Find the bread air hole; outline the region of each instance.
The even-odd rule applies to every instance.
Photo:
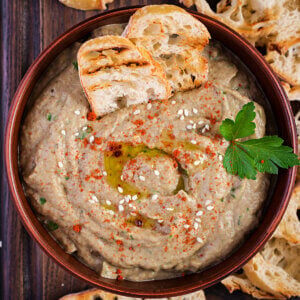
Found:
[[[144,35],[154,35],[152,34],[156,35],[161,33],[162,32],[163,32],[161,24],[153,23],[151,24],[143,30]]]

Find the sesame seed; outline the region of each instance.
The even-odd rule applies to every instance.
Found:
[[[173,104],[176,104],[176,102],[177,101],[173,100],[172,99],[171,104],[175,105]]]
[[[152,104],[150,103],[148,103],[146,107],[148,111],[149,110],[152,108]]]
[[[154,174],[157,176],[161,175],[159,174],[161,173],[157,170],[154,170]]]
[[[76,131],[75,136],[79,136],[79,132],[77,132]]]
[[[206,200],[205,203],[206,206],[212,202],[211,200]]]
[[[193,129],[196,129],[196,124],[193,124]]]
[[[197,114],[198,112],[199,111],[195,108],[192,109],[192,110],[194,114]]]
[[[110,200],[106,200],[106,204],[109,205],[111,205],[111,201]]]
[[[124,198],[126,202],[130,202],[128,201],[131,200],[131,195],[126,195]]]
[[[124,211],[124,209],[123,205],[120,204],[118,207],[118,208],[120,212],[123,211]]]
[[[134,212],[130,212],[130,213],[132,216],[136,216],[138,214]]]
[[[181,116],[180,117],[181,122],[183,119],[184,121],[184,116],[183,115]]]
[[[91,135],[89,139],[90,143],[94,143],[93,142],[95,139],[93,135]]]
[[[80,110],[76,110],[73,112],[77,115],[80,115]]]
[[[183,113],[183,110],[181,109],[180,109],[177,114],[180,115],[184,114]]]
[[[197,237],[197,242],[202,243],[203,243],[203,240],[199,237]]]
[[[219,161],[223,161],[223,156],[221,155],[219,155]]]
[[[184,109],[184,115],[187,117],[189,115],[189,111],[186,109]]]
[[[139,178],[141,181],[145,181],[145,177],[141,175],[140,174]]]
[[[107,211],[112,215],[114,215],[114,211],[110,210]]]
[[[81,129],[84,131],[87,130],[87,126],[85,126]]]
[[[133,202],[134,201],[138,199],[138,196],[137,195],[133,195],[132,198]]]
[[[123,179],[123,175],[120,176],[121,181],[123,181],[124,177]]]
[[[192,145],[193,144],[194,144],[198,143],[194,140],[191,140]]]
[[[210,128],[211,127],[207,124],[206,123],[205,127],[208,131]]]
[[[99,202],[98,198],[94,195],[92,195],[92,200],[95,202]]]
[[[193,120],[189,120],[190,125],[191,124],[194,124],[194,121]]]
[[[63,163],[62,162],[58,162],[58,165],[61,169],[63,167]]]
[[[0,241],[0,248],[2,248],[2,241]]]
[[[205,127],[200,131],[203,133],[205,133],[206,129]]]
[[[207,210],[213,210],[215,208],[212,206],[207,206]]]
[[[133,112],[134,115],[138,115],[140,112],[140,110],[138,109]]]
[[[133,204],[132,207],[132,209],[136,210],[136,208]]]
[[[162,223],[164,221],[162,220],[157,220],[158,223]]]
[[[189,130],[193,129],[193,125],[188,125],[185,127]]]
[[[201,222],[201,219],[197,218],[195,218],[195,221],[199,223]]]
[[[183,227],[187,229],[191,226],[187,224],[183,224],[185,225]]]
[[[131,209],[133,205],[130,203],[128,205]]]
[[[200,120],[198,123],[198,125],[200,125],[204,124],[204,121]]]
[[[196,221],[194,224],[194,229],[198,229],[199,225]]]
[[[65,136],[66,135],[66,131],[64,129],[63,131],[62,129],[61,134]]]
[[[119,193],[123,193],[123,188],[119,186],[118,185],[118,189]]]
[[[119,204],[122,204],[126,201],[123,199],[119,201]]]
[[[165,208],[167,209],[165,210],[172,211],[175,209],[171,207],[167,208]]]
[[[105,171],[103,171],[103,175],[106,176],[107,176],[107,172]]]
[[[194,161],[194,165],[196,166],[200,164],[201,163],[198,159],[197,161]]]
[[[159,197],[157,196],[159,195],[155,194],[151,196],[153,197],[150,199],[155,200]]]
[[[198,211],[196,214],[196,216],[200,216],[203,215],[203,211]]]

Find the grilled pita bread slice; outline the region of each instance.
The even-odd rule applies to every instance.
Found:
[[[123,36],[127,37],[137,45],[145,47],[152,55],[164,68],[173,92],[191,89],[200,86],[203,81],[206,81],[208,72],[207,61],[201,54],[202,50],[209,41],[210,35],[205,26],[183,9],[172,5],[150,5],[137,10],[135,14],[131,17],[127,26],[124,31]]]
[[[246,275],[253,284],[263,290],[274,295],[279,298],[285,296],[287,297],[298,296],[300,295],[300,283],[279,266],[275,265],[268,261],[259,253],[246,264],[243,268]]]
[[[257,40],[271,32],[275,21],[279,13],[279,5],[276,0],[269,1],[249,0],[233,0],[229,1],[225,0],[221,0],[217,5],[217,12],[213,11],[206,0],[180,0],[184,5],[188,6],[195,4],[198,11],[208,15],[224,23],[245,37],[254,44]]]
[[[273,236],[279,238],[283,238],[293,245],[299,245],[300,247],[300,223],[297,214],[297,210],[300,209],[300,184],[298,184],[295,188],[293,192],[287,209],[282,220],[281,221],[275,232]]]
[[[286,52],[281,54],[278,50],[273,50],[273,47],[268,49],[265,57],[267,61],[273,69],[279,76],[290,84],[294,86],[300,85],[300,64],[299,60],[300,56],[300,41],[299,43],[292,45]]]
[[[139,300],[140,298],[127,297],[113,294],[108,292],[103,291],[99,289],[91,289],[77,293],[67,295],[59,299],[62,300],[93,300],[97,299],[108,300]],[[204,292],[201,289],[200,291],[192,293],[187,295],[175,297],[167,298],[158,298],[158,300],[206,300]],[[146,300],[148,299],[143,299]]]
[[[69,7],[81,10],[99,10],[106,9],[106,4],[109,3],[113,2],[113,0],[59,0],[61,3]]]
[[[170,95],[170,88],[166,79],[166,76],[162,68],[151,56],[144,48],[135,46],[130,40],[117,36],[103,36],[88,41],[83,44],[79,50],[78,55],[78,66],[81,83],[90,104],[97,116],[101,116],[105,114],[113,112],[117,109],[135,104],[147,102],[154,99],[167,99]]]
[[[240,290],[245,293],[249,294],[253,297],[257,299],[285,299],[287,298],[283,296],[280,298],[264,291],[253,285],[251,281],[247,278],[245,274],[241,274],[237,274],[231,275],[226,278],[220,282],[227,288],[227,290],[231,293],[232,293],[237,290]]]

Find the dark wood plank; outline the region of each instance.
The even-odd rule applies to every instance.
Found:
[[[26,71],[37,55],[57,37],[72,26],[88,17],[98,14],[99,11],[84,12],[65,7],[56,0],[1,0],[1,7],[1,88],[1,97],[0,116],[1,132],[0,141],[3,145],[4,130],[10,102],[18,85]],[[2,175],[0,183],[0,199],[1,203],[0,210],[0,241],[2,241],[2,248],[0,248],[1,262],[0,279],[0,299],[57,299],[65,294],[80,291],[89,287],[86,283],[72,276],[44,254],[37,244],[31,239],[23,227],[11,201],[4,172],[3,151],[1,146],[0,151],[1,160],[0,169]],[[230,299],[250,299],[250,297],[237,293],[231,296],[220,284],[207,290],[207,296],[209,300]],[[160,0],[116,0],[109,5],[108,9],[140,4],[160,3]]]

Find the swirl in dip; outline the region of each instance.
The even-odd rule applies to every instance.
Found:
[[[268,176],[259,173],[256,180],[242,180],[227,173],[223,167],[222,160],[228,144],[219,134],[219,126],[224,118],[234,118],[243,105],[248,102],[247,92],[232,91],[233,85],[240,84],[241,88],[249,85],[247,79],[239,75],[236,66],[219,52],[221,48],[209,48],[210,68],[210,81],[199,89],[177,94],[167,101],[156,101],[121,109],[98,120],[89,111],[88,103],[82,91],[77,73],[71,63],[78,46],[75,45],[63,53],[55,62],[61,62],[58,71],[52,66],[33,95],[34,105],[27,116],[22,129],[20,161],[27,195],[40,218],[68,253],[75,253],[89,266],[109,278],[121,277],[138,281],[178,276],[184,272],[197,271],[223,258],[240,242],[248,231],[257,223],[259,210],[268,190]],[[263,109],[256,103],[256,133],[252,138],[263,137],[265,130],[265,118]]]

